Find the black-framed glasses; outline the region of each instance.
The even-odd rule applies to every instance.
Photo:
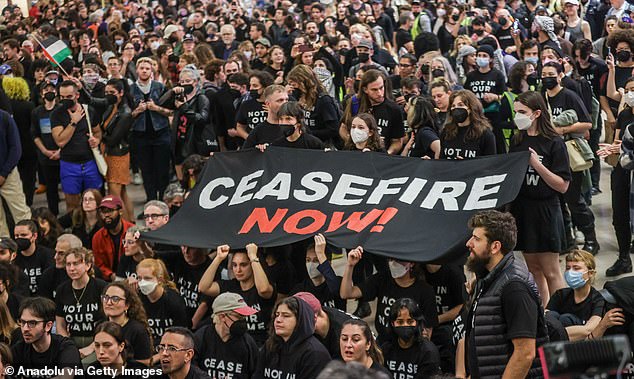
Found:
[[[156,220],[157,218],[167,216],[164,214],[144,214],[143,217],[145,220],[149,219]]]
[[[127,299],[122,297],[116,296],[102,295],[101,298],[104,303],[108,303],[110,301],[114,304],[118,304],[119,302],[123,300],[125,301]]]
[[[166,345],[158,344],[155,349],[157,353],[163,353],[161,352],[165,351],[168,353],[180,352],[190,350],[190,348],[179,348],[175,346],[171,345]]]
[[[26,326],[30,329],[35,328],[39,323],[43,323],[47,321],[43,320],[28,320],[18,319],[17,322],[20,327],[24,327]]]

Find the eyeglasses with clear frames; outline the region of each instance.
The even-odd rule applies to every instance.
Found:
[[[156,220],[157,218],[165,216],[165,214],[144,214],[143,217],[145,220],[149,219]]]
[[[161,353],[165,351],[170,354],[176,352],[180,352],[190,350],[190,348],[179,348],[175,346],[171,345],[157,345],[155,349],[157,353]]]

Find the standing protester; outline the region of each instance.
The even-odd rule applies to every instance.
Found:
[[[272,143],[273,146],[277,146],[293,148],[313,149],[322,150],[326,145],[320,139],[309,133],[302,120],[305,113],[297,101],[291,101],[282,105],[279,109],[277,115],[283,135]]]
[[[239,104],[235,115],[236,121],[236,125],[234,129],[228,129],[229,136],[239,138],[245,140],[250,132],[259,124],[265,121],[267,118],[268,111],[264,109],[263,105],[265,100],[263,96],[264,91],[268,86],[272,85],[274,81],[270,74],[262,71],[253,71],[248,78],[249,96]]]
[[[33,296],[37,293],[40,279],[44,271],[48,268],[54,265],[53,251],[51,249],[38,245],[37,240],[38,233],[36,223],[30,220],[21,220],[16,225],[14,229],[15,242],[17,243],[18,253],[13,261],[25,274],[28,280],[30,295]]]
[[[160,378],[177,379],[183,378],[192,379],[209,379],[211,378],[196,366],[192,364],[195,352],[194,336],[190,330],[183,327],[174,326],[166,329],[165,332],[156,348],[157,353],[160,357],[160,365],[163,374]]]
[[[263,93],[264,103],[268,110],[266,120],[256,126],[249,134],[242,147],[245,148],[255,147],[256,145],[269,144],[285,136],[283,128],[278,127],[280,123],[277,114],[281,106],[287,102],[289,98],[285,87],[280,85],[276,84],[266,87]]]
[[[123,210],[123,202],[116,196],[110,195],[102,199],[99,205],[99,214],[103,221],[103,227],[93,236],[92,246],[95,256],[95,263],[99,268],[105,280],[112,281],[116,278],[116,274],[118,267],[124,248],[123,244],[126,232],[133,224],[122,218]]]
[[[246,318],[258,312],[247,305],[242,296],[228,291],[217,296],[212,305],[212,323],[201,328],[195,333],[196,359],[199,367],[206,371],[210,377],[215,378],[230,377],[236,379],[250,379],[255,372],[258,356],[258,349],[254,340],[247,332]]]

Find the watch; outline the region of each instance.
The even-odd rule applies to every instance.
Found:
[[[260,262],[259,258],[255,258],[254,260],[253,258],[250,262],[252,263],[255,262],[259,263]]]

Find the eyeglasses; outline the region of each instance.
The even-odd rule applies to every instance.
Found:
[[[143,217],[145,220],[149,219],[156,220],[157,218],[167,216],[164,214],[144,214]]]
[[[24,327],[26,326],[30,329],[35,328],[39,323],[43,323],[46,321],[44,320],[28,320],[18,319],[17,322],[20,327]]]
[[[126,298],[124,298],[117,296],[102,295],[101,298],[104,303],[108,303],[110,300],[113,304],[117,304],[122,300],[126,301]]]
[[[124,240],[123,243],[124,246],[128,246],[133,245],[136,243],[136,240]]]
[[[157,353],[161,353],[165,351],[170,354],[174,353],[175,352],[180,352],[189,350],[192,348],[179,348],[175,346],[171,345],[164,345],[160,344],[162,345],[157,345],[155,349]]]
[[[410,64],[399,63],[400,68],[401,67],[408,68],[413,66],[414,65]]]

